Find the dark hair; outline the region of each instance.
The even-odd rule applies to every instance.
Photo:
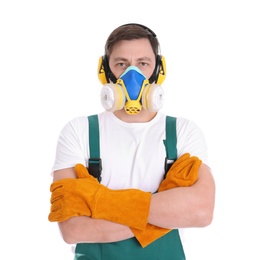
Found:
[[[116,43],[122,40],[131,40],[136,39],[147,38],[149,41],[153,50],[155,57],[158,55],[159,49],[159,43],[155,33],[150,29],[144,25],[131,23],[129,24],[125,24],[115,29],[109,36],[106,42],[105,47],[105,55],[109,58]]]

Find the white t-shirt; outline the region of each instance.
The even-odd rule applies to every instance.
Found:
[[[120,120],[112,113],[106,111],[99,114],[100,150],[100,154],[102,161],[102,178],[101,183],[109,188],[115,189],[137,188],[145,191],[156,192],[164,176],[164,162],[166,155],[166,151],[163,141],[165,138],[165,115],[159,112],[150,122],[142,123],[127,123]],[[73,119],[65,125],[60,134],[57,146],[55,162],[51,171],[73,167],[78,163],[88,166],[89,152],[88,120],[86,116]],[[183,118],[177,118],[177,156],[179,157],[187,152],[200,158],[204,163],[208,165],[207,150],[205,139],[201,131],[194,122]]]
[[[102,184],[112,189],[117,189],[136,188],[153,193],[157,191],[165,173],[164,166],[166,154],[166,150],[163,141],[166,137],[165,126],[166,116],[159,112],[150,122],[142,123],[127,123],[120,120],[112,113],[106,111],[99,114],[100,150],[100,156],[102,160]],[[89,154],[89,145],[88,118],[84,116],[73,119],[65,125],[60,134],[57,145],[56,156],[52,171],[73,167],[78,163],[88,166]],[[193,156],[199,157],[203,163],[208,164],[207,148],[205,139],[202,132],[194,122],[183,118],[177,118],[177,156],[178,158],[185,153],[189,153]],[[184,234],[187,229],[179,229],[181,240],[184,246],[186,242]],[[75,245],[72,245],[72,250],[75,250]]]

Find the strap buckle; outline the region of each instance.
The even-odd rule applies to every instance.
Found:
[[[101,180],[101,176],[102,166],[102,162],[100,158],[90,158],[88,163],[89,163],[88,167],[89,173],[93,176],[98,179],[99,183]]]
[[[174,160],[171,160],[166,157],[165,156],[164,168],[165,172],[164,177],[165,180],[167,174],[174,162]]]

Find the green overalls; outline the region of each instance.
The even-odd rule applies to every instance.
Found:
[[[176,229],[163,236],[144,248],[139,243],[135,237],[121,241],[110,243],[79,243],[76,245],[75,256],[74,260],[186,260],[178,230]],[[89,137],[90,149],[89,172],[94,171],[93,175],[100,180],[101,163],[99,153],[99,135],[98,118],[96,114],[92,116],[88,117],[89,121]],[[177,159],[176,142],[176,118],[167,116],[166,119],[166,139],[164,142],[166,149],[167,155],[166,159],[176,160]],[[166,174],[170,166],[165,163],[165,172]]]

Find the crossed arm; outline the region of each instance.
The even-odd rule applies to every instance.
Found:
[[[189,187],[180,187],[160,192],[152,195],[148,222],[154,225],[167,228],[205,227],[211,223],[213,215],[215,196],[215,183],[209,168],[204,164],[200,165],[197,182]],[[71,244],[82,242],[111,242],[118,241],[133,237],[134,235],[129,227],[119,224],[111,222],[106,220],[96,219],[84,216],[80,216],[76,217],[73,217],[65,221],[58,223],[62,236],[65,242]],[[65,178],[76,178],[76,174],[73,167],[54,172],[54,180],[57,180]]]

